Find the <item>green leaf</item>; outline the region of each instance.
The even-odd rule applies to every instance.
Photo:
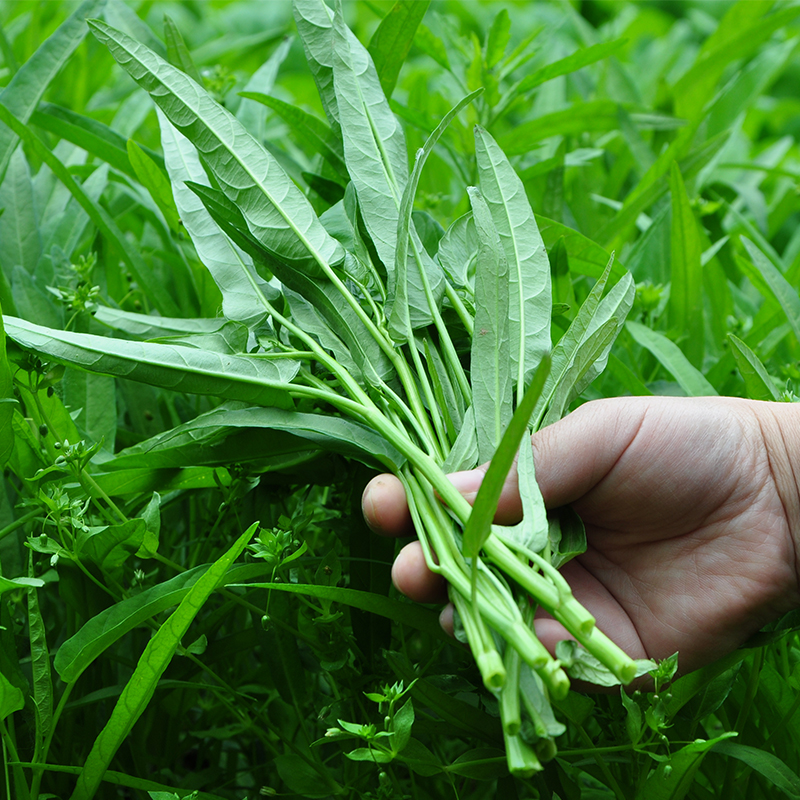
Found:
[[[334,86],[333,65],[334,61],[333,48],[333,13],[322,0],[294,0],[292,7],[294,17],[303,46],[307,62],[313,76],[323,108],[338,136],[339,133],[339,110]]]
[[[489,28],[486,39],[484,60],[486,68],[491,69],[497,65],[504,55],[510,39],[511,20],[506,8],[501,8],[495,16]]]
[[[410,50],[416,32],[430,4],[430,0],[418,0],[412,3],[405,0],[397,0],[388,13],[382,20],[372,37],[368,49],[374,63],[383,92],[387,98],[391,96],[398,79],[400,70]]]
[[[767,297],[777,301],[786,316],[795,336],[800,342],[800,298],[796,289],[792,287],[786,279],[756,245],[743,235],[741,239],[753,264],[762,280],[757,282],[756,286],[763,293],[762,287],[766,285],[768,293]]]
[[[19,147],[12,156],[4,180],[0,188],[0,207],[4,208],[4,213],[0,217],[0,239],[3,243],[0,253],[0,267],[8,277],[14,267],[18,266],[32,274],[40,257],[42,244],[33,196],[33,188],[27,162],[23,150]]]
[[[151,339],[174,335],[209,333],[217,331],[228,323],[226,318],[196,319],[171,318],[125,311],[105,306],[99,306],[94,316],[96,320],[116,330],[120,330],[132,337],[142,339]]]
[[[603,132],[617,129],[619,125],[616,103],[608,100],[596,100],[588,102],[579,102],[566,109],[546,114],[529,121],[517,125],[509,132],[500,137],[498,144],[507,156],[528,153],[535,143],[554,136],[574,136],[592,132]]]
[[[593,655],[573,640],[564,640],[556,643],[556,656],[567,670],[572,678],[589,682],[595,685],[608,687],[621,684],[619,679]],[[644,675],[657,667],[653,660],[643,659],[636,662],[636,677]]]
[[[477,233],[471,212],[458,218],[452,223],[439,242],[437,258],[449,280],[459,289],[465,292],[471,305],[473,304],[473,293],[471,277],[474,273],[479,246]]]
[[[71,800],[90,800],[95,795],[105,771],[119,748],[151,700],[161,676],[169,664],[188,628],[207,600],[224,579],[225,574],[253,536],[258,524],[254,523],[236,541],[225,554],[209,567],[191,588],[178,607],[149,641],[118,701],[107,723],[96,739],[79,776]]]
[[[608,57],[626,44],[627,39],[618,39],[581,48],[569,56],[551,63],[536,70],[518,81],[504,94],[495,111],[495,118],[501,116],[518,97],[531,91],[546,82],[561,76],[569,74]]]
[[[23,708],[25,703],[23,694],[21,690],[11,684],[4,674],[0,671],[0,721],[4,720],[11,714]]]
[[[73,13],[36,51],[16,73],[0,93],[0,104],[9,110],[12,115],[26,123],[50,84],[86,35],[86,18],[95,13],[105,4],[105,0],[86,0]],[[4,175],[12,153],[18,141],[16,132],[0,126],[0,181]]]
[[[702,291],[703,283],[701,260],[702,247],[694,214],[677,164],[672,163],[670,177],[670,188],[672,201],[671,254],[671,284],[669,300],[670,325],[680,340],[685,341],[685,353],[690,362],[699,368],[703,361],[704,340]]]
[[[181,234],[181,221],[171,190],[169,181],[163,171],[144,151],[134,140],[127,140],[127,150],[129,159],[139,181],[152,197],[162,214],[169,228],[176,234]]]
[[[420,176],[428,157],[441,136],[458,113],[478,96],[482,90],[478,90],[466,96],[448,112],[417,154],[410,178],[404,189],[399,210],[394,267],[389,274],[386,314],[390,331],[398,341],[405,342],[411,338],[412,329],[426,324],[433,319],[432,307],[439,307],[443,290],[442,274],[422,244],[412,219],[413,205]]]
[[[136,249],[129,243],[112,218],[104,208],[90,198],[80,185],[74,180],[66,166],[43,144],[37,136],[18,119],[12,115],[2,103],[0,97],[0,119],[36,153],[60,179],[104,235],[113,243],[144,292],[154,305],[166,314],[178,316],[178,306],[161,287],[156,288],[151,269]]]
[[[408,167],[404,135],[401,127],[390,109],[369,54],[347,27],[339,13],[334,16],[333,63],[334,85],[342,130],[346,163],[356,189],[364,223],[379,256],[388,271],[394,263],[400,207],[404,189],[408,181]]]
[[[379,468],[397,470],[405,463],[404,457],[382,437],[360,423],[344,418],[318,414],[287,412],[272,408],[246,407],[240,403],[225,403],[210,412],[122,451],[103,465],[105,469],[129,469],[138,467],[171,468],[201,463],[222,464],[262,459],[279,454],[285,447],[290,453],[302,449],[327,449],[361,460]],[[221,446],[222,442],[240,431],[225,448]],[[279,431],[286,434],[285,441],[275,433]]]
[[[511,539],[519,543],[532,552],[539,553],[548,543],[549,524],[543,498],[536,479],[533,457],[533,448],[527,445],[527,437],[523,437],[517,460],[517,475],[523,515],[521,521],[515,525],[503,527],[504,538]]]
[[[513,381],[519,398],[544,353],[550,350],[550,322],[551,294],[549,261],[522,183],[494,139],[483,128],[475,127],[475,144],[481,191],[486,200],[508,264],[509,278],[508,337],[511,343],[510,354]]]
[[[173,125],[192,141],[215,176],[223,192],[240,207],[254,236],[279,256],[305,265],[310,274],[322,275],[322,265],[338,263],[344,254],[339,244],[326,233],[309,203],[273,157],[247,131],[239,121],[185,75],[143,45],[100,21],[91,21],[90,25],[98,39],[109,47],[112,54],[142,88],[148,91]]]
[[[13,393],[13,383],[12,374],[6,351],[6,337],[2,320],[0,316],[0,469],[4,469],[10,458],[14,449],[15,439],[12,423],[12,419],[14,415],[16,402]]]
[[[137,177],[127,154],[125,137],[106,125],[92,118],[79,114],[72,110],[50,103],[41,103],[31,118],[31,123],[83,149],[106,162],[115,169],[133,178]],[[164,162],[159,155],[148,149],[142,148],[147,155],[162,167]]]
[[[166,58],[173,65],[181,70],[199,85],[204,86],[203,81],[180,31],[172,19],[165,13],[164,18],[164,36],[166,48]]]
[[[474,411],[480,460],[484,461],[490,459],[499,444],[513,411],[513,386],[510,365],[510,341],[507,331],[509,312],[509,294],[508,263],[487,205],[477,188],[468,188],[480,244],[475,277],[475,298],[476,314],[470,361]]]
[[[228,239],[206,209],[202,201],[185,183],[191,181],[205,184],[208,180],[195,148],[188,139],[173,126],[162,112],[158,109],[162,145],[167,169],[172,185],[172,191],[177,211],[184,227],[193,241],[199,258],[208,269],[222,294],[223,312],[228,319],[255,325],[267,315],[268,309],[266,302],[269,290],[255,272],[252,259]]]
[[[694,780],[695,775],[706,754],[719,744],[736,735],[736,733],[726,733],[712,740],[698,740],[683,747],[671,755],[667,761],[660,763],[656,769],[652,771],[637,793],[636,800],[682,800],[687,794]]]
[[[608,294],[606,298],[601,297],[612,272],[614,261],[613,255],[608,261],[605,270],[583,303],[566,333],[559,340],[553,350],[551,371],[534,413],[534,431],[540,427],[546,410],[550,421],[554,421],[562,416],[572,399],[586,388],[604,367],[612,344],[622,323],[631,307],[635,294],[635,288],[632,277],[627,272]],[[603,339],[602,343],[598,343],[597,335]]]
[[[344,160],[344,154],[341,140],[334,133],[330,126],[315,116],[292,104],[260,92],[242,91],[241,96],[258,102],[275,111],[290,127],[301,143],[313,151],[320,153],[340,177],[350,180]]]
[[[124,562],[140,548],[144,540],[146,527],[143,519],[137,518],[116,525],[97,527],[90,527],[76,535],[75,546],[75,555],[82,560],[87,560],[99,566],[103,572],[119,577],[119,571]]]
[[[32,586],[28,591],[28,618],[31,658],[33,697],[35,712],[35,740],[34,761],[43,760],[46,746],[50,738],[53,722],[53,689],[49,649],[48,648],[44,621],[42,617],[37,590]]]
[[[732,352],[739,370],[745,383],[747,395],[751,399],[767,401],[779,401],[779,396],[775,383],[758,357],[746,344],[737,337],[729,333],[728,337],[732,346]]]
[[[331,334],[337,335],[345,342],[361,373],[355,377],[377,386],[392,374],[392,366],[372,332],[365,329],[364,323],[353,307],[355,301],[330,280],[309,276],[306,270],[281,261],[242,229],[243,219],[239,210],[220,193],[206,187],[189,183],[189,187],[199,196],[214,219],[236,243],[255,259],[257,264],[275,275],[284,285],[304,298],[327,323]],[[345,265],[353,263],[354,259],[348,252]]]
[[[236,112],[236,116],[249,132],[260,142],[266,138],[266,128],[267,112],[263,105],[253,102],[246,97],[247,93],[256,92],[263,94],[269,94],[272,90],[280,68],[288,54],[292,43],[290,38],[286,37],[278,45],[269,57],[249,79],[245,85],[241,94],[244,96]]]
[[[800,798],[800,777],[779,758],[768,751],[745,745],[729,740],[722,740],[714,748],[714,752],[738,759],[765,777],[769,785],[782,792],[787,796],[793,798]]]
[[[638,344],[651,352],[659,362],[675,379],[688,396],[716,396],[717,392],[701,372],[692,365],[678,346],[663,334],[652,330],[638,322],[627,321],[626,328]]]
[[[243,356],[223,355],[187,347],[125,341],[92,335],[50,330],[12,317],[4,317],[6,334],[20,345],[65,364],[94,372],[126,378],[189,393],[207,394],[281,407],[291,407],[292,402],[287,393],[287,386],[296,373],[299,366],[296,362],[281,361],[277,363]]]
[[[587,548],[587,539],[585,527],[582,520],[572,507],[568,505],[550,511],[548,517],[548,537],[550,541],[552,566],[558,569],[573,558],[585,552]]]
[[[477,555],[483,543],[491,532],[491,525],[506,478],[519,448],[522,439],[529,427],[531,415],[544,387],[550,368],[550,358],[546,355],[542,360],[530,384],[512,417],[493,456],[479,489],[471,512],[463,533],[463,544],[462,549],[465,556],[470,557]]]

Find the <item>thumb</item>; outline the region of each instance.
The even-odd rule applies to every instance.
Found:
[[[598,485],[612,470],[636,436],[641,427],[648,408],[654,398],[642,397],[599,399],[586,403],[561,420],[533,434],[532,439],[536,477],[547,507],[555,508],[578,500]],[[517,481],[515,472],[513,480],[515,486]]]
[[[554,508],[577,501],[598,484],[612,469],[639,431],[648,408],[654,399],[643,397],[613,398],[588,402],[561,420],[533,434],[530,444],[533,448],[536,477],[547,507]],[[513,524],[522,517],[516,461],[508,475],[499,500],[495,523],[503,525]],[[453,473],[448,478],[471,505],[474,501],[489,465],[488,462],[472,470]]]

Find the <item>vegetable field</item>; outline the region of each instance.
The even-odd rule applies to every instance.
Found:
[[[634,661],[601,631],[558,570],[587,546],[583,523],[569,507],[545,510],[527,438],[590,399],[625,396],[728,396],[792,403],[800,396],[800,4],[767,0],[522,2],[431,0],[0,1],[0,577],[0,796],[17,800],[315,798],[641,800],[800,798],[800,617],[791,613],[700,670],[684,672],[680,657]],[[447,579],[456,614],[455,638],[440,629],[438,607],[412,603],[393,588],[389,571],[400,544],[372,534],[361,515],[361,491],[378,471],[399,476],[429,565]],[[516,525],[492,524],[501,488],[516,455],[523,517]],[[575,636],[549,653],[531,631],[537,606],[551,614]],[[492,462],[472,508],[445,475]],[[649,674],[638,690],[619,688]]]

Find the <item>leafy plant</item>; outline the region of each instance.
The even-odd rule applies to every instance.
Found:
[[[13,797],[116,795],[117,785],[144,796],[234,797],[243,793],[370,796],[698,797],[797,793],[794,690],[797,649],[792,620],[705,670],[676,678],[674,660],[658,665],[655,691],[590,698],[566,690],[562,671],[609,684],[633,672],[574,601],[555,568],[586,546],[578,519],[564,512],[546,517],[524,437],[588,398],[626,393],[733,394],[792,401],[797,381],[796,160],[791,93],[796,7],[747,2],[727,5],[719,20],[687,6],[675,20],[655,6],[537,4],[536,9],[453,3],[348,4],[335,10],[304,0],[290,4],[151,5],[87,2],[66,20],[60,4],[2,6],[0,124],[0,301],[6,313],[0,379],[5,482],[0,507],[2,579],[0,668],[6,793]],[[388,596],[391,546],[370,536],[359,519],[358,495],[368,475],[358,463],[401,475],[430,559],[436,551],[488,691],[478,689],[467,652],[443,640],[434,613]],[[521,586],[565,621],[606,664],[563,642],[554,663],[530,634],[531,607]],[[497,493],[517,449],[525,518],[514,528],[491,526]],[[453,491],[444,473],[493,459],[473,510]],[[146,93],[109,65],[108,48]],[[491,630],[510,633],[528,662]]]

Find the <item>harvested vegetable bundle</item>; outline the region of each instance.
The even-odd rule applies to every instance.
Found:
[[[158,105],[165,162],[181,221],[223,295],[224,328],[186,342],[153,343],[50,330],[8,317],[4,323],[9,338],[43,356],[69,365],[183,391],[220,397],[229,402],[170,433],[171,442],[232,424],[282,431],[395,473],[403,483],[429,566],[446,577],[459,619],[488,689],[499,696],[510,770],[528,775],[555,753],[554,738],[561,732],[548,698],[563,698],[570,687],[563,660],[577,676],[630,682],[638,666],[597,629],[556,568],[581,549],[582,528],[574,514],[547,514],[536,482],[530,446],[520,446],[533,431],[558,419],[602,369],[634,298],[634,284],[626,274],[605,294],[611,263],[551,352],[550,266],[524,188],[501,149],[483,128],[474,129],[478,185],[467,189],[472,210],[439,236],[434,225],[418,226],[412,213],[416,188],[426,160],[450,122],[480,93],[469,94],[447,114],[408,168],[403,132],[388,105],[369,55],[344,23],[340,7],[334,14],[321,0],[296,0],[294,16],[330,123],[308,122],[325,164],[317,185],[333,184],[343,197],[320,216],[272,154],[191,78],[130,37],[100,21],[91,23],[95,35]],[[537,604],[563,623],[584,649],[565,645],[562,660],[554,659],[533,635],[531,621]],[[523,521],[508,528],[491,524],[500,490],[517,451]],[[445,474],[493,459],[474,509],[455,490]],[[148,316],[101,312],[97,317],[129,333],[148,330]],[[159,319],[160,333],[182,330],[177,321]],[[277,108],[274,99],[249,93],[248,97]]]

